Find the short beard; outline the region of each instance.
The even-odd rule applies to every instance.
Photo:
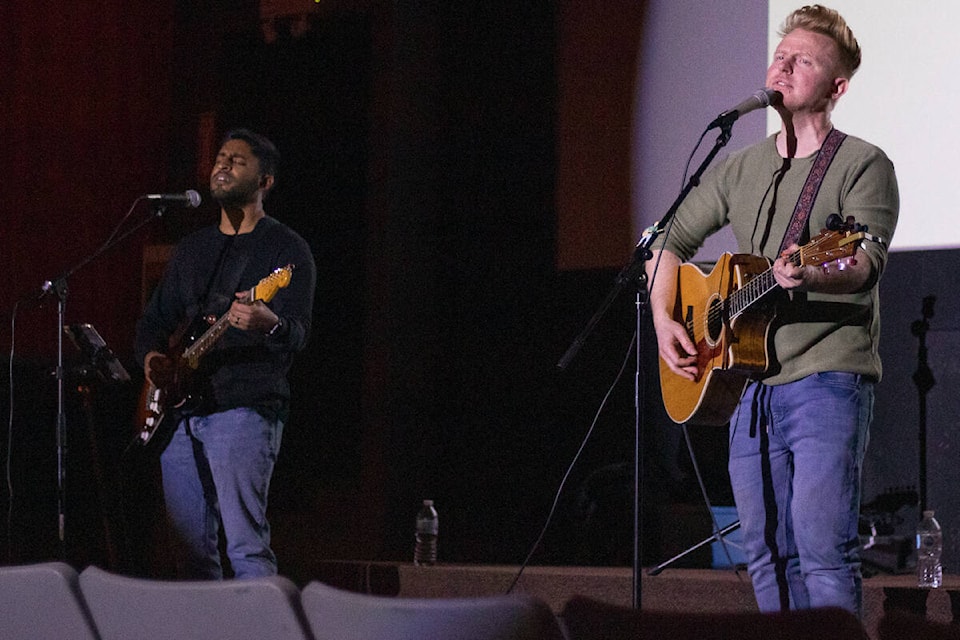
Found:
[[[214,200],[223,208],[240,208],[253,201],[249,198],[249,194],[235,193],[224,193],[226,194],[213,195]]]
[[[231,208],[240,208],[255,201],[256,188],[249,190],[241,188],[237,189],[218,192],[211,190],[211,195],[222,207]]]

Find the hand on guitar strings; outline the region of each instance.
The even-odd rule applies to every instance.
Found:
[[[175,366],[172,360],[166,355],[162,353],[154,351],[148,353],[144,360],[144,371],[146,379],[158,388],[164,388],[172,384],[174,380]]]
[[[654,323],[657,336],[660,357],[670,370],[679,376],[694,382],[699,376],[697,361],[696,349],[685,328],[679,323],[668,317],[665,317]]]

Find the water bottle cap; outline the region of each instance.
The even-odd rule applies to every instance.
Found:
[[[423,505],[426,506],[433,506],[434,503],[433,500],[426,499],[424,500],[423,501]]]
[[[934,517],[936,511],[932,510],[924,510],[923,513],[923,517],[926,518],[930,518]]]

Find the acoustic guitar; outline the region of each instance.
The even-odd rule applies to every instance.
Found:
[[[698,375],[693,382],[677,375],[660,358],[660,376],[663,401],[668,415],[674,422],[707,425],[723,425],[729,420],[749,379],[765,372],[769,366],[768,342],[771,324],[777,312],[769,294],[780,288],[775,281],[770,260],[761,256],[727,253],[722,255],[708,276],[694,264],[686,263],[679,267],[673,318],[685,327],[696,348]],[[836,222],[793,253],[789,258],[794,264],[818,266],[851,258],[863,239],[880,240],[870,235],[850,217],[843,223],[836,215]]]

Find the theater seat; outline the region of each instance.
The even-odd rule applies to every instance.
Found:
[[[303,608],[315,640],[540,640],[563,640],[563,635],[556,617],[546,604],[532,597],[521,595],[460,598],[407,598],[369,595],[341,590],[315,581],[306,585],[302,591]]]
[[[98,637],[87,609],[84,604],[79,591],[77,572],[69,565],[58,561],[29,565],[0,567],[0,638],[42,640],[61,640],[67,638],[79,640],[94,640]]]
[[[755,613],[687,613],[646,611],[600,602],[586,597],[573,597],[565,606],[561,616],[570,640],[637,640],[666,638],[677,640],[869,640],[860,620],[848,611],[832,608],[785,612],[773,614]]]
[[[205,640],[308,640],[309,636],[299,603],[299,591],[291,581],[281,576],[239,580],[213,581],[167,581],[117,575],[94,567],[88,567],[79,575],[80,589],[102,638],[141,640],[188,638],[201,638]]]
[[[892,610],[884,614],[878,626],[878,640],[960,640],[960,627],[957,623],[935,622],[909,612]]]

